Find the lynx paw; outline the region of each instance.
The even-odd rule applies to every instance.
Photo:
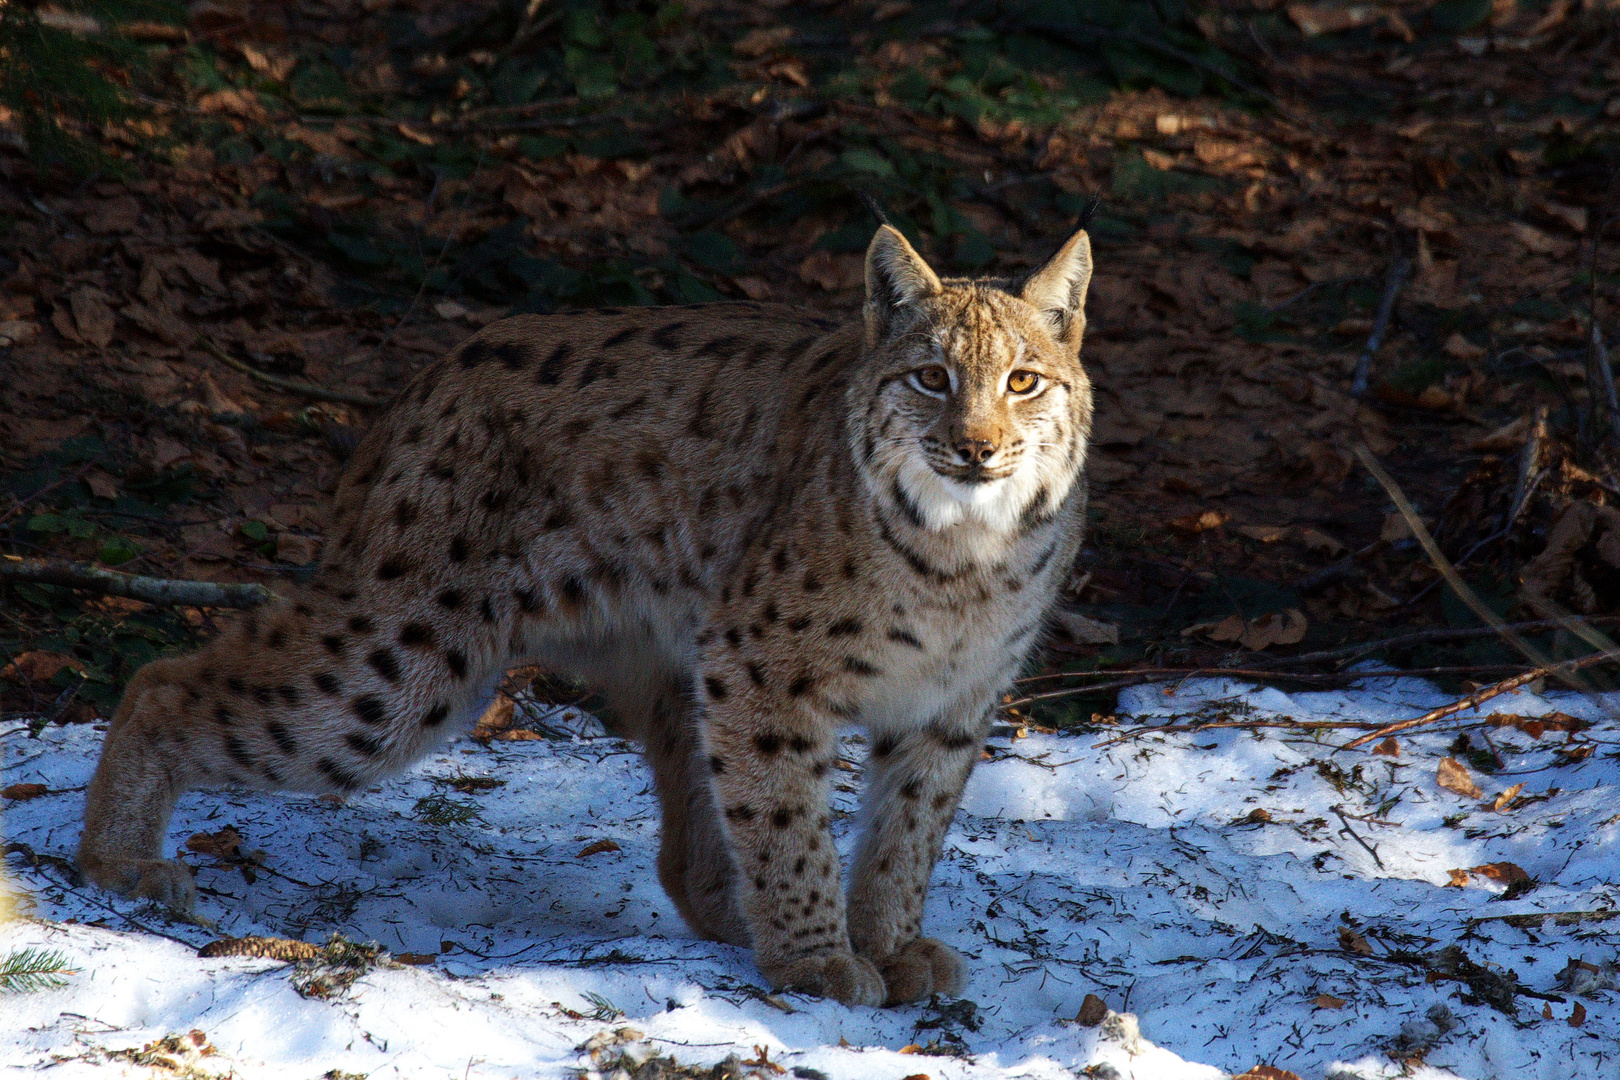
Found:
[[[936,993],[956,995],[965,987],[966,975],[964,962],[954,950],[935,939],[923,937],[913,940],[877,964],[888,991],[884,1004],[891,1006],[927,997]]]
[[[108,890],[133,899],[150,899],[162,904],[184,917],[192,917],[196,893],[193,877],[189,869],[177,862],[158,859],[121,861],[115,864],[93,864],[81,857],[81,868],[92,882]]]
[[[845,1005],[883,1005],[886,993],[884,979],[871,962],[848,951],[818,953],[771,966],[764,972],[777,988],[794,989],[833,999]]]

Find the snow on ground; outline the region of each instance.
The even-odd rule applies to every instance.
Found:
[[[638,756],[579,714],[548,718],[553,738],[454,744],[401,779],[337,805],[308,797],[194,793],[181,800],[169,841],[234,825],[264,857],[256,878],[187,851],[213,931],[72,883],[64,865],[76,845],[83,792],[102,736],[83,726],[0,732],[1,785],[43,782],[52,794],[4,806],[3,831],[25,918],[0,927],[0,955],[29,946],[60,952],[76,971],[61,989],[0,995],[0,1067],[63,1076],[149,1071],[118,1054],[198,1029],[218,1052],[193,1061],[203,1071],[314,1078],[333,1069],[379,1077],[566,1077],[591,1064],[579,1048],[601,1031],[631,1026],[653,1051],[696,1066],[765,1052],[796,1076],[853,1080],[1104,1077],[1203,1080],[1270,1063],[1307,1079],[1354,1080],[1404,1074],[1392,1056],[1425,1058],[1405,1076],[1530,1080],[1620,1077],[1620,1014],[1614,989],[1561,994],[1558,975],[1571,957],[1601,966],[1619,947],[1620,833],[1620,727],[1597,702],[1562,693],[1493,700],[1485,711],[1540,715],[1557,709],[1598,723],[1576,739],[1596,752],[1572,762],[1560,733],[1488,732],[1507,769],[1477,779],[1488,797],[1519,781],[1532,801],[1501,813],[1436,786],[1436,766],[1457,737],[1454,723],[1400,737],[1401,757],[1332,750],[1356,732],[1225,728],[1137,735],[999,737],[973,779],[933,883],[926,929],[968,955],[974,973],[964,999],[891,1009],[846,1008],[790,993],[772,999],[744,951],[694,939],[656,885],[656,803]],[[1368,677],[1351,691],[1289,694],[1210,680],[1129,690],[1120,701],[1121,728],[1202,719],[1407,719],[1447,699],[1421,680]],[[326,1000],[297,993],[298,969],[267,959],[198,959],[195,948],[218,937],[256,934],[323,943],[334,931],[431,964],[377,967]],[[1564,1000],[1518,997],[1516,1018],[1475,999],[1462,981],[1428,981],[1416,956],[1452,946],[1493,973],[1512,969],[1526,988]],[[1488,878],[1449,888],[1449,869],[1515,862],[1540,884],[1511,900]],[[838,793],[840,841],[850,842],[859,772],[844,772]],[[1094,1028],[1073,1023],[1087,992],[1124,1014]],[[1503,916],[1597,911],[1579,921],[1507,921]],[[503,781],[482,792],[464,779]]]

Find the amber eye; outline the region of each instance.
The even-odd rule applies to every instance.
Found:
[[[937,393],[947,391],[950,386],[950,376],[944,367],[937,365],[932,365],[918,370],[914,373],[914,377],[919,386],[928,391]]]
[[[1017,394],[1026,394],[1032,392],[1039,383],[1039,376],[1033,372],[1020,370],[1012,372],[1008,379],[1008,388],[1010,392]]]

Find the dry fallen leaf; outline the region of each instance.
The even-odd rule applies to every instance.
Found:
[[[1487,717],[1487,723],[1493,727],[1512,727],[1538,740],[1546,731],[1563,732],[1579,732],[1589,727],[1590,723],[1561,712],[1553,712],[1540,716],[1533,717],[1507,713],[1497,713]]]
[[[1467,444],[1467,449],[1472,452],[1509,452],[1519,449],[1524,443],[1532,425],[1531,417],[1526,415],[1493,430]]]
[[[0,797],[10,800],[25,801],[48,794],[49,790],[46,785],[37,783],[18,783],[0,789]]]
[[[1251,651],[1261,651],[1272,645],[1290,645],[1297,644],[1304,639],[1308,624],[1306,617],[1299,609],[1291,608],[1285,611],[1268,613],[1250,623],[1239,638],[1240,644]]]
[[[1083,1000],[1082,1005],[1076,1017],[1076,1022],[1083,1026],[1094,1027],[1101,1023],[1108,1013],[1108,1009],[1104,1001],[1095,994],[1088,993]]]
[[[791,26],[758,27],[745,35],[733,44],[733,50],[737,56],[747,59],[757,59],[782,50],[792,38],[795,32]]]
[[[1319,529],[1313,528],[1305,528],[1300,534],[1300,538],[1307,548],[1330,557],[1336,557],[1347,550],[1345,545]]]
[[[1493,801],[1493,810],[1500,812],[1519,795],[1525,787],[1525,783],[1521,782],[1512,786],[1498,794]]]
[[[1442,787],[1475,800],[1481,799],[1484,793],[1473,780],[1466,767],[1452,757],[1445,757],[1439,764],[1437,772],[1437,783]]]
[[[1446,355],[1459,360],[1466,361],[1477,360],[1485,355],[1486,350],[1470,341],[1462,335],[1460,331],[1454,331],[1446,340],[1442,346],[1442,350]]]
[[[621,851],[620,847],[615,841],[604,839],[589,844],[577,853],[577,858],[584,858],[600,853]]]
[[[1544,1003],[1542,1014],[1543,1019],[1553,1019],[1553,1014],[1549,1003]]]
[[[1359,955],[1368,956],[1373,955],[1373,950],[1365,937],[1349,927],[1340,927],[1338,931],[1338,937],[1341,948]]]
[[[1233,1077],[1232,1080],[1301,1080],[1300,1076],[1290,1071],[1273,1066],[1261,1064],[1253,1067],[1246,1072]]]
[[[1572,1027],[1578,1027],[1582,1025],[1586,1018],[1586,1011],[1582,1003],[1576,1002],[1573,1007],[1571,1015],[1568,1019],[1568,1024]]]
[[[214,833],[202,833],[194,834],[186,840],[185,847],[190,851],[223,859],[235,858],[239,853],[244,838],[233,826],[227,826]]]
[[[1328,994],[1321,994],[1313,999],[1313,1005],[1319,1008],[1336,1009],[1344,1007],[1348,1002],[1344,999],[1339,998]]]
[[[901,1048],[896,1052],[903,1055],[914,1055],[922,1052],[924,1048],[920,1044],[911,1043]]]
[[[1218,510],[1207,510],[1171,519],[1165,524],[1172,530],[1180,533],[1192,535],[1221,527],[1228,519],[1228,515]]]
[[[1059,627],[1077,643],[1086,645],[1119,644],[1119,626],[1092,619],[1072,610],[1060,609],[1056,614],[1056,621]]]
[[[1465,888],[1472,882],[1472,875],[1468,870],[1460,868],[1452,868],[1447,871],[1450,879],[1445,887]]]
[[[1234,528],[1239,534],[1263,543],[1274,543],[1287,537],[1292,530],[1286,526],[1279,526],[1252,525],[1248,526],[1238,526]]]
[[[1379,755],[1393,757],[1400,757],[1400,747],[1394,736],[1389,736],[1374,746],[1372,753]]]
[[[404,952],[392,954],[396,961],[403,964],[415,966],[423,966],[430,965],[436,962],[437,958],[436,954]]]
[[[36,650],[22,653],[0,670],[0,678],[33,683],[48,681],[66,666],[78,671],[83,672],[82,663],[69,656],[48,651]]]
[[[1516,239],[1533,253],[1540,254],[1554,254],[1563,249],[1563,243],[1537,228],[1522,222],[1508,222],[1508,229]]]
[[[86,286],[75,291],[69,299],[75,325],[82,340],[98,348],[106,348],[114,337],[115,319],[112,310],[95,290]]]
[[[1367,4],[1348,5],[1330,0],[1330,2],[1309,4],[1303,3],[1289,4],[1285,10],[1290,20],[1308,37],[1336,33],[1374,23],[1383,16],[1378,6]]]
[[[1503,884],[1532,880],[1529,874],[1516,864],[1504,861],[1480,865],[1470,868],[1473,872]]]
[[[798,270],[801,280],[829,292],[834,292],[856,288],[864,284],[864,262],[850,254],[837,254],[823,250],[813,252],[800,263]]]
[[[1234,614],[1221,621],[1200,623],[1187,627],[1180,632],[1180,636],[1185,638],[1203,634],[1218,642],[1236,641],[1243,635],[1246,625],[1241,616]]]

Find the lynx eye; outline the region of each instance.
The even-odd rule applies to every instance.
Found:
[[[948,391],[950,387],[950,375],[944,367],[937,365],[931,365],[920,369],[913,373],[913,379],[920,388],[932,393],[940,393]]]
[[[1007,385],[1009,391],[1015,394],[1029,394],[1039,385],[1040,378],[1035,372],[1021,370],[1012,372],[1009,376]]]

